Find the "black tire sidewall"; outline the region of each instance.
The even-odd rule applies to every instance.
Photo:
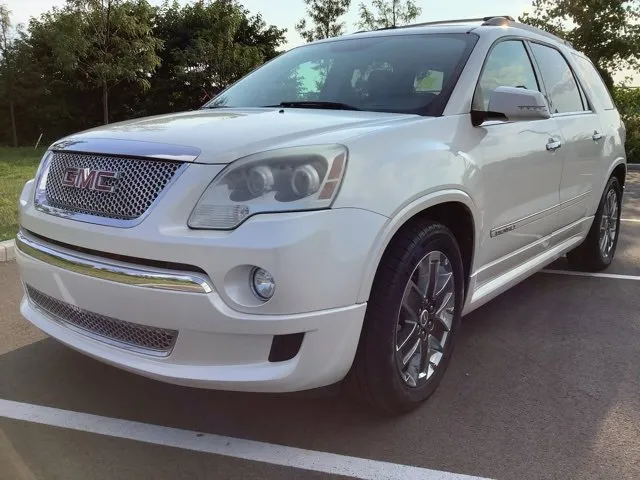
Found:
[[[429,223],[421,232],[416,242],[411,242],[409,248],[404,245],[399,245],[392,252],[404,251],[399,263],[394,267],[392,258],[383,258],[371,293],[375,295],[385,295],[385,305],[380,312],[379,306],[370,302],[367,312],[367,319],[372,322],[365,322],[365,327],[371,329],[365,346],[367,361],[371,363],[366,370],[376,372],[369,379],[374,395],[381,395],[381,391],[387,393],[384,403],[388,405],[386,409],[396,411],[407,411],[419,405],[433,393],[443,377],[453,352],[464,303],[464,271],[460,251],[453,235],[447,228],[439,224]],[[399,310],[405,287],[412,273],[420,260],[430,251],[441,251],[447,256],[452,265],[454,286],[456,297],[453,322],[448,347],[435,374],[425,385],[418,387],[411,387],[404,382],[396,364],[395,339]],[[394,286],[385,292],[379,287]],[[378,278],[379,275],[393,277],[391,278]]]
[[[605,268],[611,264],[615,255],[620,234],[620,222],[622,206],[622,189],[618,180],[616,177],[611,177],[608,182],[603,194],[595,216],[590,233],[592,246],[595,250],[594,254],[597,255],[599,268]],[[617,232],[613,247],[608,257],[604,257],[600,248],[600,225],[604,211],[604,207],[608,194],[612,189],[616,192],[618,207],[618,215],[616,229]]]

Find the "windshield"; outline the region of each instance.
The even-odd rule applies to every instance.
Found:
[[[299,47],[280,56],[248,75],[204,106],[208,108],[286,106],[302,108],[340,108],[370,111],[440,115],[463,67],[478,37],[471,34],[426,34],[422,35],[396,35],[358,38],[356,34],[347,39]]]

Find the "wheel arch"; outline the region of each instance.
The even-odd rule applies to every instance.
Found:
[[[619,157],[608,166],[606,170],[602,168],[601,173],[603,176],[593,184],[592,196],[589,207],[589,215],[595,215],[605,188],[610,178],[614,176],[619,180],[623,189],[626,182],[627,165],[624,157]]]
[[[461,190],[450,189],[433,193],[413,201],[395,213],[386,224],[385,228],[370,251],[369,257],[370,261],[365,269],[358,298],[358,302],[367,302],[378,267],[385,251],[402,228],[417,219],[430,218],[448,227],[455,236],[461,250],[465,272],[465,295],[469,286],[470,277],[473,270],[474,255],[477,250],[477,245],[480,235],[478,229],[480,224],[478,208],[467,193]]]
[[[621,187],[625,187],[627,168],[626,163],[616,163],[613,167],[608,178],[612,176],[616,176],[620,183]]]

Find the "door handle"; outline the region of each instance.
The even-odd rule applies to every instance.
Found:
[[[560,141],[556,141],[552,139],[550,139],[549,143],[547,143],[546,147],[547,151],[553,152],[561,148],[562,144]]]
[[[605,135],[600,133],[596,131],[594,131],[594,133],[592,137],[593,141],[597,142],[605,137]]]

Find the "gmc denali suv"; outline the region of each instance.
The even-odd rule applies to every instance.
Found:
[[[608,91],[592,62],[559,38],[504,16],[473,20],[441,22],[348,35],[295,48],[259,68],[195,111],[132,120],[77,133],[52,144],[33,179],[26,184],[20,199],[20,231],[15,242],[25,292],[20,311],[33,324],[70,347],[112,365],[175,384],[244,391],[285,392],[315,388],[340,381],[385,413],[410,411],[431,395],[445,374],[463,316],[565,254],[573,267],[601,270],[610,265],[616,249],[626,168],[624,126]]]

